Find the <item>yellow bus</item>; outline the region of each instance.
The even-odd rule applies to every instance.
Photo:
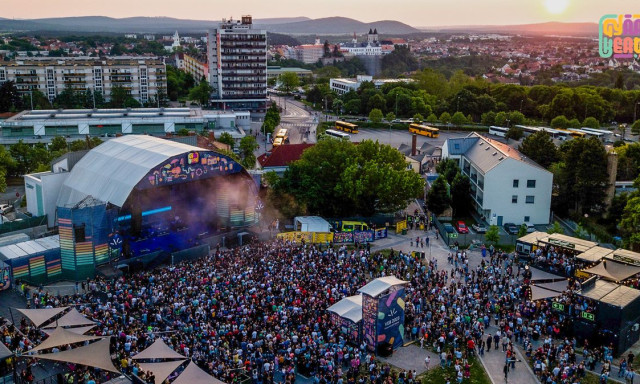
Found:
[[[358,126],[355,124],[347,122],[341,121],[336,121],[335,124],[335,129],[350,133],[357,134],[358,132]]]
[[[409,132],[414,133],[428,137],[433,138],[437,138],[439,135],[439,129],[437,128],[413,123],[409,125]]]
[[[279,129],[274,139],[273,144],[274,147],[279,146],[285,144],[288,139],[288,130],[284,128],[280,128],[282,129]]]
[[[570,137],[575,139],[576,138],[584,138],[587,134],[578,130],[570,129],[558,129],[556,130],[560,132],[561,136],[562,134],[567,140],[569,136]]]
[[[335,225],[334,229],[339,232],[365,231],[369,229],[368,225],[366,223],[359,221],[337,221]]]

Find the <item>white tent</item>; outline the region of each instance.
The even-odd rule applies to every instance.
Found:
[[[57,308],[53,308],[31,309],[27,309],[15,308],[20,312],[32,322],[36,327],[40,327],[44,323],[67,309],[69,307],[61,307]]]
[[[191,361],[187,367],[171,384],[225,384],[221,381],[216,379],[208,374],[200,368],[192,361]]]
[[[155,384],[160,384],[164,382],[167,378],[172,373],[181,365],[187,360],[183,359],[181,360],[169,361],[165,362],[155,363],[138,363],[140,370],[145,371],[151,371],[155,377]]]
[[[132,359],[136,360],[147,359],[183,359],[186,357],[171,349],[167,344],[166,345],[162,339],[158,338],[153,344],[144,350],[132,357]]]
[[[73,308],[59,319],[46,326],[45,328],[67,327],[76,326],[91,326],[96,325],[94,321],[88,319],[80,313],[74,308]]]
[[[106,337],[101,340],[85,346],[60,352],[34,355],[25,355],[23,356],[34,358],[51,360],[83,365],[97,368],[112,372],[119,373],[120,371],[112,364],[110,353],[110,338]]]
[[[387,276],[379,278],[373,280],[358,290],[358,292],[369,295],[369,296],[376,297],[384,292],[390,288],[397,285],[403,285],[409,282],[401,280],[393,276]]]
[[[343,299],[333,305],[326,310],[333,313],[334,313],[341,317],[346,318],[356,323],[362,319],[362,295],[354,295]]]
[[[100,337],[96,336],[89,336],[76,333],[65,329],[61,327],[58,327],[47,337],[48,338],[30,351],[34,352],[47,349],[88,341],[100,339]]]

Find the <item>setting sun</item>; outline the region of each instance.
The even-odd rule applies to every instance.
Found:
[[[545,6],[548,12],[552,14],[560,14],[564,12],[567,8],[569,4],[569,0],[545,0]]]

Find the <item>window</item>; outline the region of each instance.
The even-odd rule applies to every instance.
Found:
[[[75,242],[77,243],[81,243],[86,241],[85,234],[85,225],[84,223],[80,225],[73,225]]]
[[[513,182],[513,188],[518,188],[519,186],[519,181],[518,179],[514,179]]]
[[[526,204],[534,204],[535,197],[533,196],[526,196]]]
[[[513,204],[517,204],[518,200],[518,196],[517,195],[513,195],[512,198],[512,202]]]
[[[530,221],[530,216],[525,216],[524,218],[524,222],[527,223]]]
[[[527,180],[527,188],[535,188],[536,186],[536,180]]]

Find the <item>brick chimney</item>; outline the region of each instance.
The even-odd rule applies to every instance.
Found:
[[[213,131],[209,131],[208,134],[208,139],[213,142],[214,140],[215,142],[215,133]]]
[[[411,152],[411,156],[416,156],[417,150],[417,134],[413,133],[415,134],[412,134],[412,141]]]

